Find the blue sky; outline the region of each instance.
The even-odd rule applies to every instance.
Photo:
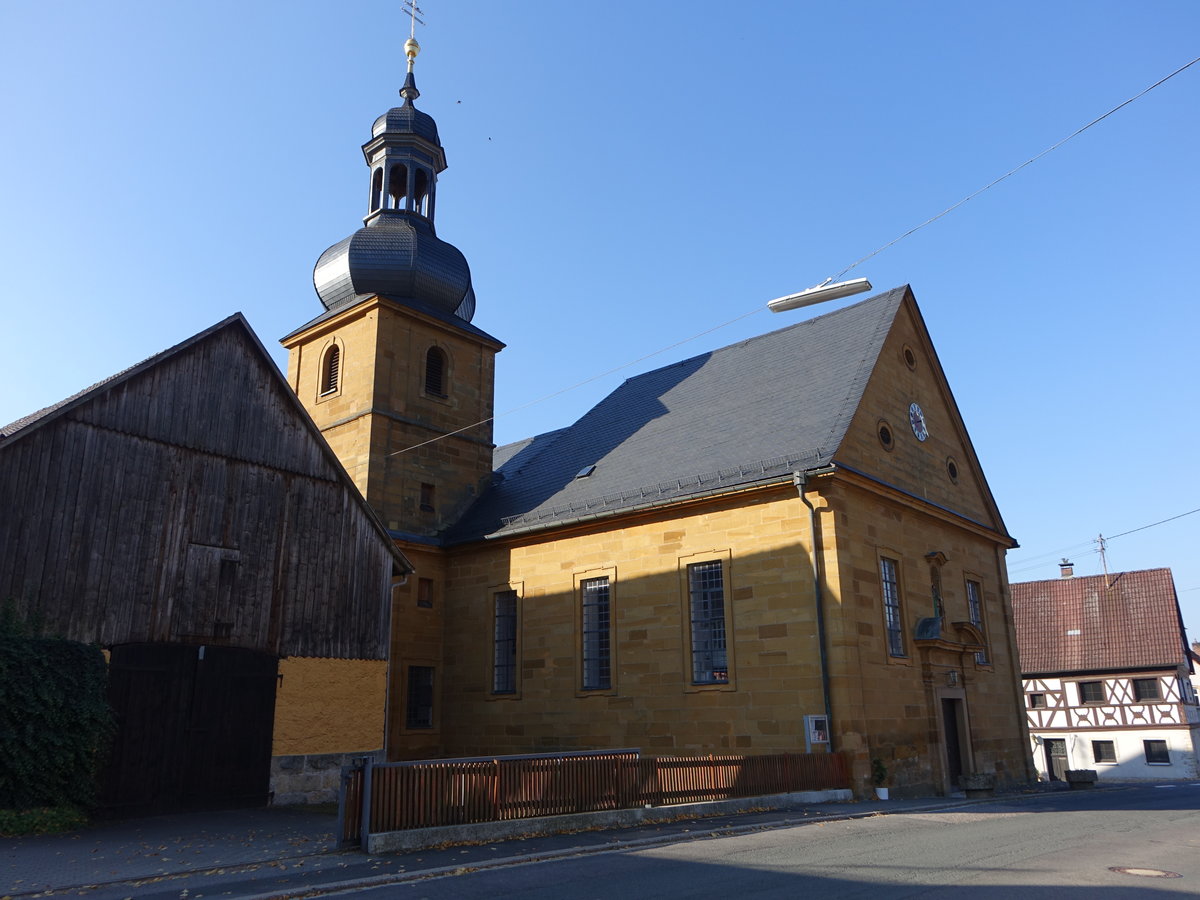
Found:
[[[479,301],[476,323],[509,344],[498,360],[497,411],[504,412],[698,334],[830,276],[1200,55],[1200,3],[1182,2],[705,2],[426,2],[417,72],[422,108],[436,117],[450,165],[439,181],[437,232],[468,255]],[[8,371],[0,405],[4,423],[46,406],[241,309],[268,346],[321,310],[310,281],[317,255],[360,225],[368,190],[360,147],[374,118],[398,100],[407,30],[396,0],[171,3],[12,2],[0,5],[0,77],[6,85],[6,138],[0,145],[0,259]],[[1188,278],[1197,261],[1199,63],[1025,170],[852,271],[881,289],[911,283],[1009,530],[1023,545],[1009,556],[1012,581],[1057,577],[1057,558],[1071,555],[1081,575],[1101,572],[1093,538],[1120,534],[1197,508],[1197,307]],[[797,321],[762,311],[618,373],[497,419],[502,443],[569,423],[627,376]],[[1200,512],[1110,541],[1109,569],[1172,567],[1191,637],[1200,639]]]

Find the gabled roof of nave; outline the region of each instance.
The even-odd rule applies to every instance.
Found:
[[[901,304],[911,293],[907,285],[806,321],[630,378],[571,426],[497,449],[495,481],[449,536],[451,542],[494,536],[681,499],[787,477],[792,471],[827,465],[835,456]],[[589,466],[596,467],[586,477],[576,477]]]
[[[1010,584],[1010,589],[1022,674],[1037,674],[1128,670],[1189,665],[1182,621],[1170,568],[1162,568],[1101,575],[1070,577]]]

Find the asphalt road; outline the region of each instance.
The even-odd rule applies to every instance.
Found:
[[[1140,786],[1115,791],[1071,792],[1002,800],[944,811],[927,810],[766,830],[731,836],[705,837],[702,828],[692,839],[643,849],[626,849],[418,880],[355,892],[354,896],[447,900],[518,898],[525,900],[606,900],[708,898],[900,898],[956,898],[968,895],[974,900],[1036,900],[1114,900],[1129,897],[1200,896],[1200,785],[1182,784],[1162,787]],[[1170,872],[1180,877],[1114,872],[1113,867]]]

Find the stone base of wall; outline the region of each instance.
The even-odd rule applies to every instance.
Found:
[[[372,757],[375,762],[384,762],[384,755],[382,750],[326,754],[304,754],[273,756],[271,763],[270,787],[273,805],[298,805],[337,802],[342,768],[363,757]]]

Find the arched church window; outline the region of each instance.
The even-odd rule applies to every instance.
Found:
[[[425,392],[431,395],[442,397],[446,396],[446,355],[439,347],[430,347],[426,354],[425,377]]]
[[[379,209],[381,205],[382,199],[383,169],[378,168],[373,171],[371,194],[370,211],[373,212]]]
[[[391,167],[389,179],[390,208],[400,210],[405,209],[408,187],[408,173],[406,165],[398,164]]]
[[[340,356],[340,346],[336,342],[327,349],[322,362],[320,384],[320,394],[323,396],[336,393],[339,388],[341,363]]]
[[[428,215],[429,183],[428,175],[424,169],[418,169],[416,172],[414,192],[414,210],[423,215]]]

